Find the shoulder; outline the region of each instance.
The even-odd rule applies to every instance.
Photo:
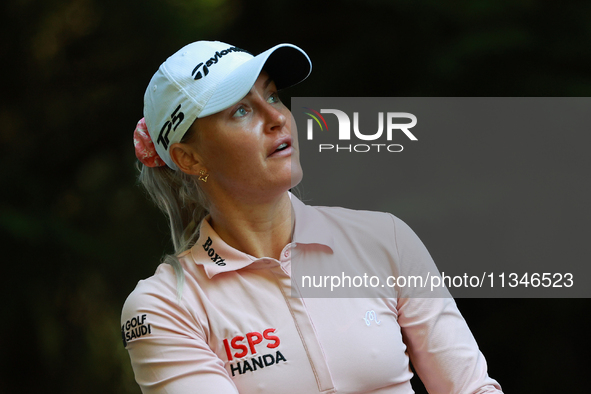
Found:
[[[316,210],[317,213],[322,216],[333,229],[347,233],[353,233],[369,235],[374,235],[380,238],[385,236],[390,238],[395,235],[397,227],[403,222],[395,216],[389,213],[383,212],[364,210],[357,210],[339,207],[310,206],[310,208]]]
[[[306,206],[309,211],[315,214],[307,217],[315,217],[314,225],[305,227],[314,233],[316,227],[321,228],[325,232],[330,233],[336,244],[345,245],[349,247],[355,247],[366,252],[371,249],[374,253],[384,252],[393,257],[404,257],[408,260],[414,260],[419,257],[426,260],[428,253],[422,242],[413,230],[402,220],[391,213],[362,210],[356,210],[338,207]]]
[[[166,311],[169,312],[174,309],[178,310],[183,308],[177,299],[176,280],[174,270],[169,264],[161,264],[157,269],[154,275],[146,279],[139,281],[134,290],[130,293],[125,302],[122,309],[121,320],[122,330],[141,323],[149,316],[161,314]]]
[[[157,269],[154,275],[144,280],[139,281],[136,287],[127,298],[122,309],[121,320],[121,327],[123,342],[125,346],[141,337],[152,337],[160,335],[170,335],[183,332],[188,336],[203,336],[203,322],[187,305],[193,298],[192,292],[183,291],[183,296],[179,298],[178,291],[177,278],[173,267],[168,264],[161,264]],[[191,277],[182,266],[185,279]]]
[[[369,233],[376,233],[381,235],[407,237],[416,237],[416,235],[409,225],[401,219],[393,214],[386,212],[363,210],[357,210],[339,207],[310,206],[308,207],[314,209],[327,220],[336,227],[346,229],[363,230]]]
[[[160,264],[154,275],[144,280],[140,280],[133,291],[129,295],[124,304],[123,311],[139,309],[147,303],[155,303],[159,300],[167,300],[176,298],[176,280],[173,267],[167,264]]]

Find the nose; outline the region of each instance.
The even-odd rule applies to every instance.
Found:
[[[286,107],[273,105],[274,104],[265,103],[265,108],[264,112],[265,116],[265,131],[269,133],[277,132],[283,129],[287,121],[287,117],[285,113],[288,111]]]

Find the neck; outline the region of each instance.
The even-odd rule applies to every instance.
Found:
[[[210,223],[218,235],[229,245],[243,252],[258,258],[265,257],[279,258],[282,250],[290,241],[293,224],[290,199],[288,193],[284,193],[272,201],[249,203],[235,200],[231,201],[218,202],[210,207]]]

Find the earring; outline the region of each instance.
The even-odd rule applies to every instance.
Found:
[[[199,172],[198,180],[199,178],[199,180],[204,182],[205,183],[207,182],[209,175],[205,170],[201,169]]]

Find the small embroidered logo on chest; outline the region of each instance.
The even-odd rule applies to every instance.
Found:
[[[363,319],[368,327],[369,326],[373,323],[371,322],[373,322],[378,325],[380,325],[381,321],[378,319],[377,315],[374,310],[370,310],[365,313],[365,317],[363,317]]]

